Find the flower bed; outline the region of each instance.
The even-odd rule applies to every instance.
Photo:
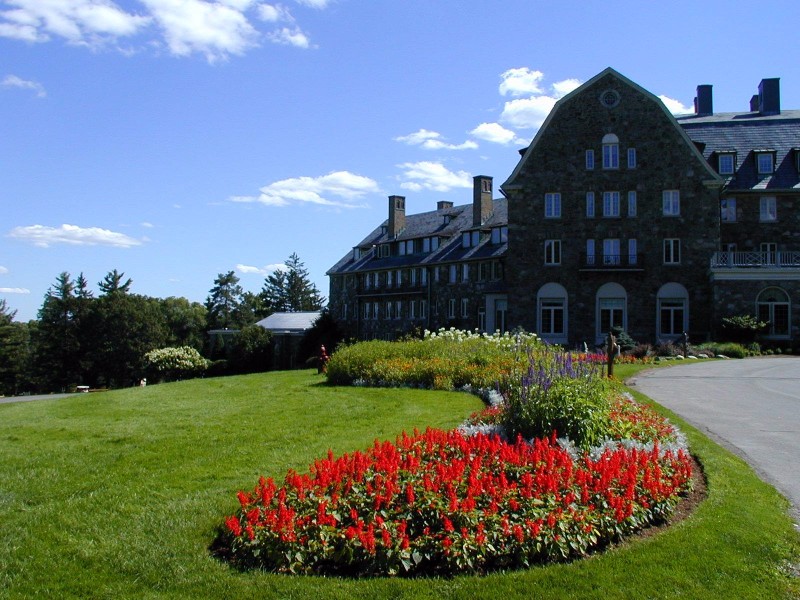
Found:
[[[576,459],[552,438],[510,443],[497,437],[431,430],[398,437],[395,443],[377,441],[368,451],[317,460],[304,475],[290,471],[281,486],[263,477],[252,493],[239,492],[240,511],[226,520],[227,540],[234,560],[239,566],[258,567],[277,572],[356,575],[451,574],[523,567],[536,563],[581,556],[651,522],[664,519],[690,484],[691,466],[685,451],[661,451],[656,443],[651,449],[610,447],[595,457],[585,454]]]

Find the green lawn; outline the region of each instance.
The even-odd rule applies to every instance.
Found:
[[[800,584],[789,573],[800,564],[800,539],[786,515],[786,502],[739,460],[684,424],[694,450],[706,468],[711,495],[694,516],[663,533],[575,563],[483,577],[459,577],[447,580],[357,580],[278,576],[259,572],[238,572],[211,557],[207,549],[221,521],[237,508],[236,491],[252,488],[260,474],[281,478],[288,468],[303,470],[330,447],[336,454],[368,446],[375,438],[392,439],[404,429],[454,426],[482,404],[477,398],[457,393],[326,387],[315,373],[303,371],[204,380],[0,406],[0,598],[60,597],[127,598],[489,598],[506,597],[599,598],[800,598]]]

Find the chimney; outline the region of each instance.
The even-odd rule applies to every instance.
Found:
[[[759,85],[759,92],[758,96],[759,100],[758,111],[764,115],[771,115],[780,114],[780,82],[779,78],[762,79]]]
[[[759,110],[759,95],[753,95],[750,100],[750,112],[758,112]]]
[[[473,179],[473,227],[479,227],[489,218],[493,211],[492,177],[484,176],[475,176]]]
[[[405,227],[405,197],[393,195],[388,197],[389,203],[388,236],[392,238],[396,237]]]
[[[453,206],[453,202],[449,201],[438,201],[437,204],[437,211],[439,211],[452,208]]]
[[[697,86],[697,94],[695,98],[695,113],[699,116],[709,116],[713,114],[713,104],[712,85],[705,84]]]

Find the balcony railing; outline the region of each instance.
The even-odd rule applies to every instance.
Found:
[[[643,266],[643,256],[637,253],[611,254],[591,254],[581,253],[581,262],[582,268],[597,269],[641,269]]]
[[[754,252],[756,251],[737,251],[733,252],[715,252],[711,259],[711,268],[800,268],[800,251]]]

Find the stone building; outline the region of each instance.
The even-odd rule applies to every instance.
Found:
[[[452,326],[490,331],[520,326],[556,344],[594,346],[602,341],[611,327],[622,327],[637,340],[651,342],[675,339],[687,332],[694,341],[716,336],[724,317],[748,313],[770,323],[766,338],[780,342],[800,339],[800,311],[792,308],[800,301],[800,111],[781,111],[778,79],[764,79],[747,112],[714,114],[711,85],[698,86],[695,114],[675,118],[656,96],[609,68],[558,101],[502,188],[503,199],[493,199],[491,177],[475,177],[472,206],[440,203],[436,211],[406,216],[404,197],[390,196],[388,219],[331,269],[330,310],[350,336],[391,338],[414,329]]]

